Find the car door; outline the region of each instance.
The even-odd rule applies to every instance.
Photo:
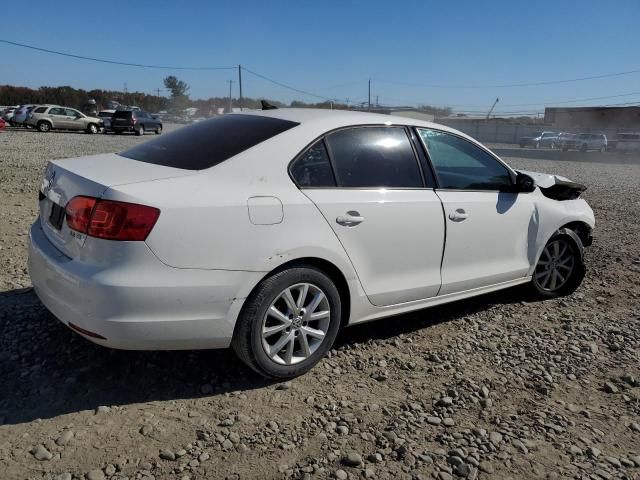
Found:
[[[534,260],[531,256],[537,232],[537,225],[533,200],[530,194],[508,192],[514,181],[514,174],[501,162],[487,151],[466,139],[450,133],[429,129],[418,129],[419,136],[423,141],[434,169],[438,186],[436,191],[443,204],[446,224],[446,240],[441,272],[442,282],[441,295],[464,291],[517,279],[525,276]]]
[[[64,109],[60,107],[52,107],[49,111],[48,115],[53,124],[54,128],[68,128],[64,126],[66,118],[66,114]]]
[[[64,116],[61,120],[63,125],[61,128],[73,130],[80,130],[84,129],[82,119],[80,113],[73,109],[67,108],[63,108]]]
[[[444,222],[441,203],[434,190],[433,178],[423,171],[417,159],[413,141],[404,127],[364,126],[344,129],[331,133],[311,147],[292,164],[291,174],[303,193],[314,202],[342,244],[356,271],[365,292],[372,304],[383,306],[418,300],[436,296],[440,286],[440,265],[444,241]]]

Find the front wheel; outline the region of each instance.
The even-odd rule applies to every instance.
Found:
[[[97,134],[99,131],[99,129],[97,125],[95,124],[89,124],[87,128],[87,132],[90,134]]]
[[[553,298],[568,295],[574,292],[582,282],[586,271],[583,258],[583,246],[578,236],[566,229],[562,229],[552,236],[544,248],[536,266],[532,280],[532,286],[536,294],[545,298]]]
[[[162,129],[163,129],[162,125],[158,125],[155,130],[155,134],[158,135],[160,135],[162,133]]]
[[[332,346],[340,327],[341,311],[340,295],[335,285],[329,277],[321,271],[311,266],[300,266],[281,271],[267,278],[261,282],[247,300],[238,318],[232,343],[233,349],[241,360],[260,375],[275,379],[290,379],[305,373],[318,363]]]
[[[604,153],[606,150],[606,146],[602,145],[604,146],[601,146],[599,150],[601,152],[599,153]]]

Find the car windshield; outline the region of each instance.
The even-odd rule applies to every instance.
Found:
[[[258,144],[290,129],[300,124],[291,121],[254,115],[225,115],[202,121],[142,144],[120,153],[121,156],[148,163],[190,170],[200,170],[212,167]],[[131,113],[129,112],[116,112],[116,116],[120,113]]]

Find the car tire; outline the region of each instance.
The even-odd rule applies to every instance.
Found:
[[[302,265],[277,272],[263,280],[254,290],[246,301],[238,318],[233,336],[232,347],[239,358],[254,371],[267,378],[282,380],[294,378],[305,373],[313,367],[322,359],[332,346],[340,328],[341,318],[341,304],[339,292],[331,279],[323,272],[315,267]],[[310,319],[312,313],[324,314],[321,318]]]
[[[163,127],[162,125],[158,125],[155,130],[155,134],[158,135],[160,135],[162,132]]]
[[[538,142],[536,142],[535,147],[534,145],[535,149],[539,149],[540,147],[540,143]]]
[[[141,136],[144,135],[144,127],[143,125],[139,125],[136,129],[135,131],[135,135],[137,136]]]
[[[52,128],[50,123],[46,121],[41,121],[37,123],[37,128],[39,132],[46,133],[50,131],[51,129]]]
[[[584,278],[586,271],[583,255],[584,248],[580,239],[576,233],[569,229],[564,228],[555,233],[546,244],[535,267],[530,285],[533,291],[538,297],[547,298],[554,298],[571,294],[578,288]]]
[[[599,150],[601,152],[599,153],[604,153],[606,150],[606,146],[602,145],[604,146],[601,146]]]
[[[586,144],[582,144],[580,148],[580,152],[587,152],[587,146]]]
[[[557,149],[556,148],[556,144],[555,142],[551,142],[550,147],[553,150]]]
[[[96,124],[92,123],[87,126],[87,133],[92,134],[96,134],[99,132],[99,128]]]

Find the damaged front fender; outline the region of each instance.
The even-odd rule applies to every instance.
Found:
[[[560,201],[567,200],[576,200],[587,188],[585,185],[572,181],[564,177],[536,172],[520,171],[533,179],[543,195],[549,198]]]

